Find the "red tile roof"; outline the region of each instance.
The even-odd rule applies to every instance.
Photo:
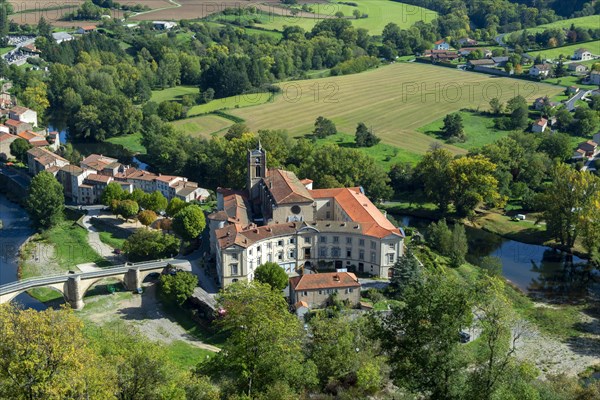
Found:
[[[319,189],[309,191],[315,199],[322,198],[334,198],[335,200],[352,221],[361,223],[363,227],[363,233],[375,237],[382,238],[392,234],[401,235],[400,230],[391,223],[386,217],[362,192],[360,188]]]
[[[293,172],[279,169],[270,169],[266,178],[263,179],[265,184],[278,205],[285,204],[309,202],[314,200],[306,188],[299,180]]]
[[[3,142],[9,140],[14,140],[18,137],[17,136],[4,132],[0,132],[0,142]]]
[[[290,285],[295,291],[312,290],[317,290],[337,288],[362,287],[355,274],[347,272],[334,272],[328,273],[307,274],[290,278]]]

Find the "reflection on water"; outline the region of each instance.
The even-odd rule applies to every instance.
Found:
[[[594,276],[598,276],[598,271],[591,267],[587,261],[578,257],[544,246],[527,244],[507,239],[495,234],[472,228],[466,228],[469,245],[468,261],[478,265],[483,257],[490,256],[498,257],[502,262],[504,276],[522,290],[532,295],[555,300],[574,300],[585,296],[592,285]],[[415,227],[424,233],[430,221],[418,218],[406,216],[398,216],[403,225]]]
[[[64,144],[70,142],[76,150],[77,149],[84,157],[93,154],[100,154],[118,159],[122,164],[134,166],[139,169],[148,170],[148,164],[141,162],[130,150],[119,144],[115,144],[107,142],[74,142],[68,140],[68,136],[65,130],[59,132],[60,142]]]
[[[33,232],[29,223],[29,218],[25,211],[19,206],[9,201],[4,195],[0,194],[0,218],[4,226],[0,231],[0,246],[2,253],[0,256],[0,284],[12,282],[17,280],[18,264],[18,251],[21,246]],[[34,299],[25,293],[16,297],[16,302],[30,308],[41,309],[45,308],[44,304]]]

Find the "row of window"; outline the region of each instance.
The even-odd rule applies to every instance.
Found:
[[[335,293],[339,293],[339,289],[325,289],[321,290],[318,290],[318,295],[327,294],[329,295]],[[354,292],[354,288],[347,288],[343,290],[345,294],[353,293]],[[303,291],[302,294],[302,296],[308,296],[308,291]]]
[[[328,241],[328,236],[319,236],[319,242],[325,245]],[[332,236],[332,244],[339,244],[340,240],[340,236]],[[286,241],[283,238],[277,241],[277,247],[283,247]],[[370,248],[375,251],[377,247],[377,242],[370,240]],[[307,236],[304,236],[304,244],[311,244],[311,237]],[[346,245],[352,245],[353,241],[353,237],[346,237]],[[359,246],[365,247],[365,239],[359,238]],[[295,244],[295,238],[293,237],[287,240],[288,244]],[[388,246],[391,250],[395,250],[395,244],[389,242]],[[272,242],[268,242],[266,245],[267,249],[272,249]],[[248,252],[249,256],[253,256],[253,251],[251,248]],[[260,245],[257,249],[257,252],[261,252],[262,250]]]

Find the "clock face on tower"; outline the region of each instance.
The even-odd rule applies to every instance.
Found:
[[[260,163],[260,161],[261,163],[260,158],[257,157],[255,160],[256,163]]]

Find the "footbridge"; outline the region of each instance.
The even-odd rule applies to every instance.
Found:
[[[50,288],[56,290],[62,294],[65,300],[73,309],[80,310],[84,305],[83,299],[86,293],[91,287],[102,279],[111,278],[120,280],[128,290],[135,290],[140,287],[145,278],[149,275],[155,273],[163,273],[170,266],[179,270],[191,271],[191,265],[187,260],[175,259],[167,259],[138,263],[127,263],[96,271],[55,275],[34,278],[17,281],[8,284],[0,285],[0,304],[9,302],[22,293],[35,288]]]

